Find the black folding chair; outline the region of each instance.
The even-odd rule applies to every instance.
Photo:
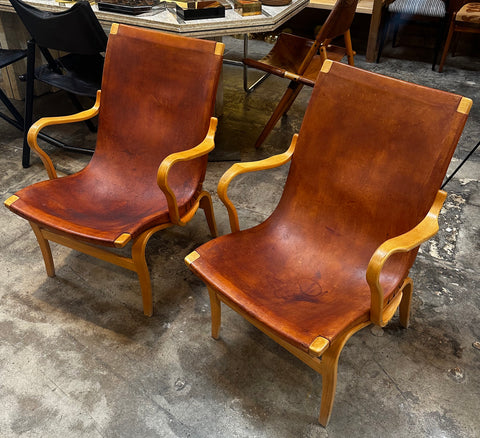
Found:
[[[102,53],[106,50],[107,36],[95,15],[89,3],[85,1],[77,2],[70,8],[60,12],[50,12],[40,10],[20,0],[9,0],[32,38],[27,44],[27,62],[24,137],[22,165],[28,168],[30,160],[30,151],[27,141],[27,134],[33,119],[34,83],[35,79],[67,92],[77,111],[82,111],[82,107],[77,96],[87,96],[95,98],[97,90],[101,88],[101,81],[104,61]],[[92,152],[88,149],[73,147],[51,137],[46,137],[46,141],[57,146],[81,152]],[[48,63],[35,68],[35,54],[37,45]],[[55,59],[50,50],[55,50],[68,53]],[[95,132],[95,126],[90,123],[89,128]]]
[[[14,126],[20,130],[24,130],[24,121],[23,117],[20,113],[12,103],[4,92],[0,88],[0,99],[10,114],[0,112],[0,117],[7,122]],[[26,57],[27,55],[27,51],[18,49],[19,50],[14,50],[0,49],[0,70]]]

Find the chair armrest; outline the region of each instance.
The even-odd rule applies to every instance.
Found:
[[[374,253],[369,262],[366,273],[366,278],[371,290],[371,303],[370,318],[373,323],[384,327],[393,316],[400,302],[401,295],[384,307],[384,292],[380,282],[380,277],[383,267],[390,256],[395,253],[402,252],[408,252],[415,248],[435,235],[439,229],[438,220],[438,216],[447,195],[446,191],[439,190],[432,206],[426,217],[416,226],[408,232],[390,239],[381,244]]]
[[[47,126],[84,121],[94,117],[98,114],[100,106],[101,91],[99,89],[97,92],[96,100],[92,108],[75,114],[66,116],[50,117],[41,118],[32,125],[28,131],[27,140],[30,147],[32,149],[39,155],[46,169],[50,179],[55,179],[57,176],[54,166],[50,158],[46,152],[42,150],[38,144],[37,138],[41,130]]]
[[[208,131],[206,136],[202,142],[193,148],[183,151],[170,154],[163,160],[158,169],[157,176],[157,183],[159,187],[164,193],[167,200],[170,218],[171,222],[177,225],[184,225],[180,218],[176,196],[168,184],[168,175],[173,165],[177,162],[191,160],[207,154],[215,148],[214,138],[218,121],[216,117],[211,117]]]
[[[253,162],[236,163],[229,168],[220,179],[217,190],[219,197],[227,209],[229,217],[231,232],[235,232],[240,230],[238,216],[237,212],[235,207],[228,197],[227,193],[230,182],[238,175],[254,171],[264,170],[278,167],[290,161],[296,145],[298,134],[295,134],[287,151],[281,154],[277,155],[261,160]]]

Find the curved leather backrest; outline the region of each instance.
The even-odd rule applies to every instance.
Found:
[[[318,34],[316,40],[320,43],[327,39],[332,39],[344,34],[350,27],[354,17],[357,6],[358,0],[337,0],[337,1]]]
[[[334,252],[339,251],[343,258],[354,258],[361,261],[365,266],[373,252],[383,241],[408,231],[420,222],[428,212],[439,189],[467,118],[465,114],[457,111],[461,96],[400,81],[338,63],[333,62],[330,72],[319,74],[300,132],[283,195],[277,208],[270,219],[286,235],[299,236],[298,242],[322,242],[322,257],[335,259]],[[407,271],[414,259],[415,252],[404,262]]]
[[[76,3],[70,8],[60,12],[50,12],[40,10],[20,0],[9,0],[31,36],[40,47],[85,55],[93,54],[106,51],[107,37],[105,33],[88,2],[82,1]]]
[[[86,170],[98,172],[98,179],[108,179],[109,183],[123,188],[134,196],[151,197],[148,191],[159,192],[156,180],[158,166],[167,155],[194,147],[205,138],[214,108],[216,91],[222,64],[222,56],[215,53],[216,42],[171,35],[156,31],[120,25],[117,33],[110,33],[104,68],[99,124],[95,154]],[[189,199],[202,183],[205,175],[207,156],[175,165],[169,175],[169,181],[178,198],[179,206],[183,199]]]

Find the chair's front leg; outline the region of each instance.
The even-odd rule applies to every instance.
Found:
[[[322,357],[321,361],[322,365],[322,392],[320,412],[318,421],[322,426],[326,427],[330,418],[333,406],[335,396],[337,380],[338,361],[343,345],[340,348],[330,347]]]
[[[29,222],[33,230],[39,244],[42,254],[44,261],[47,274],[50,278],[55,276],[55,271],[53,259],[49,242],[43,235],[40,227],[36,224],[32,222]]]
[[[147,316],[152,316],[153,312],[153,308],[152,291],[150,275],[145,255],[146,244],[153,233],[152,230],[147,230],[134,240],[132,247],[132,260],[134,264],[136,273],[137,273],[139,279],[141,290],[144,314]]]
[[[207,286],[207,287],[209,293],[211,309],[212,331],[212,336],[215,340],[219,338],[219,333],[221,321],[221,303],[215,291],[211,287]]]
[[[370,325],[370,321],[366,321],[358,324],[333,342],[325,353],[321,356],[321,360],[318,366],[309,365],[322,375],[322,395],[319,422],[322,426],[326,427],[330,418],[333,406],[335,395],[337,379],[338,362],[340,354],[349,338],[354,334],[366,326]]]
[[[144,314],[147,316],[153,316],[153,308],[152,291],[150,274],[146,260],[145,252],[148,241],[153,234],[172,225],[171,223],[166,223],[145,231],[136,238],[133,242],[131,251],[134,270],[131,266],[127,269],[133,270],[137,273],[139,280],[141,289]]]

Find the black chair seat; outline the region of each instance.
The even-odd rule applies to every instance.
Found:
[[[87,55],[69,54],[57,59],[57,65],[58,69],[54,70],[51,66],[47,64],[43,65],[35,70],[35,78],[43,82],[71,93],[83,96],[95,97],[97,92],[101,87],[103,64],[103,57],[94,55]]]
[[[0,112],[0,117],[7,122],[14,126],[18,129],[23,130],[24,122],[23,116],[19,112],[9,99],[5,93],[0,88],[0,100],[9,111],[10,115],[5,114],[7,113]],[[18,61],[27,56],[27,51],[20,49],[0,49],[0,69],[4,68]]]
[[[26,57],[27,53],[27,51],[26,50],[16,49],[0,49],[0,68],[3,68],[21,59]]]

